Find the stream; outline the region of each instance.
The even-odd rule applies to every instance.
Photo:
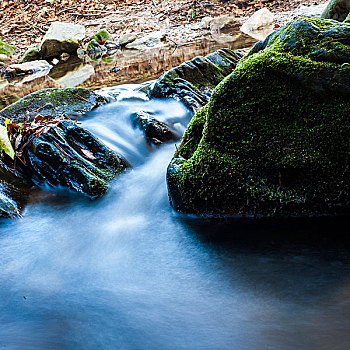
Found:
[[[157,149],[150,147],[144,140],[141,131],[131,127],[130,114],[141,110],[153,113],[160,120],[170,123],[179,132],[183,132],[191,116],[183,105],[173,100],[148,100],[142,93],[135,94],[133,85],[122,85],[112,90],[118,97],[116,101],[91,112],[82,119],[82,125],[92,131],[110,147],[127,158],[134,168],[117,177],[108,193],[101,200],[91,201],[62,189],[44,189],[34,197],[20,219],[2,221],[0,233],[0,348],[9,349],[253,349],[350,349],[350,243],[342,238],[347,230],[337,221],[318,220],[311,222],[294,221],[290,223],[245,223],[223,220],[217,222],[179,215],[172,210],[168,202],[165,175],[167,166],[175,149],[174,144],[166,144]]]

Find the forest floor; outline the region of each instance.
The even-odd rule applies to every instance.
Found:
[[[2,0],[0,4],[0,38],[8,43],[14,44],[17,48],[17,54],[12,58],[15,60],[29,47],[37,46],[52,22],[56,21],[77,23],[86,26],[88,36],[102,29],[107,29],[115,39],[125,32],[150,32],[166,28],[185,27],[200,20],[204,17],[233,16],[241,18],[248,17],[261,8],[265,7],[275,13],[289,11],[297,8],[302,5],[313,5],[324,3],[326,0],[119,0],[115,1],[107,0],[86,0],[82,1],[72,0]]]

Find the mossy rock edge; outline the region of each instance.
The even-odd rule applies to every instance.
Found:
[[[349,162],[350,116],[350,24],[329,20],[302,18],[288,24],[257,45],[238,64],[235,70],[216,87],[208,105],[199,110],[190,123],[180,144],[168,168],[167,177],[170,202],[176,210],[187,213],[244,216],[301,216],[339,214],[348,214],[350,210],[350,166]]]
[[[14,119],[18,121],[29,114],[40,114],[44,116],[54,116],[64,114],[83,114],[99,106],[108,102],[106,98],[97,94],[91,90],[84,88],[50,88],[46,89],[42,89],[24,97],[18,101],[8,106],[2,110],[0,110],[0,119],[6,119],[4,118]]]

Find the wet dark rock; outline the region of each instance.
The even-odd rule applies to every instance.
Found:
[[[58,123],[56,127],[52,126],[44,132],[32,137],[23,149],[21,160],[17,160],[14,166],[18,174],[24,179],[37,185],[47,184],[53,186],[63,186],[84,194],[91,198],[99,197],[107,190],[109,181],[129,165],[124,159],[105,146],[88,131],[80,127],[75,123],[67,119]],[[82,114],[108,101],[107,99],[87,89],[77,88],[68,88],[66,89],[46,89],[34,93],[9,106],[0,112],[0,117],[3,121],[7,118],[14,119],[17,123],[30,120],[39,114],[46,117],[57,116],[64,114]],[[5,197],[4,205],[12,202]],[[5,194],[5,190],[0,192]]]
[[[174,98],[183,102],[190,110],[195,111],[207,103],[212,91],[227,75],[231,73],[246,52],[245,50],[238,50],[234,51],[227,49],[221,49],[205,57],[197,57],[190,61],[184,63],[177,67],[170,70],[158,79],[148,93],[151,98],[166,98],[164,97]]]
[[[140,111],[133,114],[131,118],[133,125],[139,127],[143,132],[148,142],[157,145],[166,142],[179,139],[179,136],[174,133],[170,129],[166,124],[161,122],[156,119],[150,114],[144,111]]]
[[[23,181],[12,174],[8,171],[2,166],[0,169],[0,218],[13,218],[19,216],[21,212],[28,200],[30,191],[30,186]]]
[[[56,88],[52,89],[46,89],[35,92],[23,98],[11,105],[0,111],[0,118],[4,120],[5,118],[14,119],[19,121],[29,115],[40,114],[44,116],[56,116],[63,114],[72,115],[83,114],[107,102],[107,99],[88,89],[82,88]]]
[[[88,131],[80,127],[75,123],[67,120],[59,123],[57,127],[53,127],[47,132],[33,138],[25,148],[23,154],[25,165],[19,165],[19,170],[22,176],[32,181],[37,185],[48,184],[52,186],[63,186],[84,194],[93,199],[99,197],[105,193],[108,188],[108,182],[129,166],[127,162],[103,144]]]
[[[321,19],[301,18],[269,36],[264,42],[257,45],[240,61],[234,71],[216,87],[208,104],[197,112],[192,119],[178,148],[168,168],[167,177],[170,200],[175,209],[186,213],[244,216],[303,216],[350,214],[350,168],[349,164],[350,114],[350,24]]]

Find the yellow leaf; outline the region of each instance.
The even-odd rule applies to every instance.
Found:
[[[5,126],[1,125],[0,126],[0,149],[7,154],[13,159],[14,159],[14,151],[12,146],[8,137],[7,129]]]

